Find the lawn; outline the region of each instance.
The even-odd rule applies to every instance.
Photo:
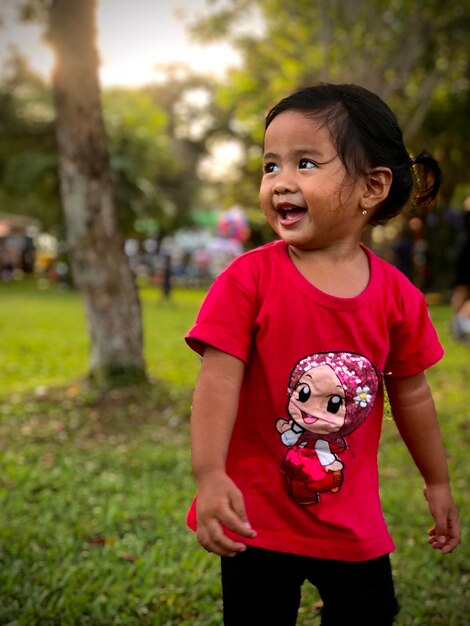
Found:
[[[176,291],[172,304],[161,302],[158,293],[149,287],[141,291],[144,319],[146,360],[155,384],[143,389],[132,388],[99,396],[86,390],[80,382],[87,369],[88,342],[82,303],[75,292],[40,291],[32,283],[0,285],[0,400],[0,508],[0,624],[14,626],[98,625],[217,626],[221,624],[217,559],[201,550],[185,526],[185,513],[195,487],[189,471],[188,422],[191,393],[199,361],[184,345],[182,336],[192,322],[204,294],[197,291]],[[431,524],[421,493],[421,482],[390,418],[385,421],[381,453],[382,493],[385,514],[398,548],[392,558],[402,611],[396,626],[467,626],[470,619],[470,567],[468,495],[470,421],[467,408],[470,403],[470,347],[455,344],[449,333],[449,308],[442,306],[430,309],[448,356],[430,372],[449,458],[455,494],[462,513],[465,541],[455,553],[444,558],[426,545],[426,530]],[[320,622],[315,591],[305,587],[298,626],[318,626]]]

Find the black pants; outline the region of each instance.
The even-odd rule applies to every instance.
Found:
[[[311,558],[248,547],[245,552],[229,557],[222,557],[222,580],[225,626],[295,626],[301,595],[301,586],[306,579],[316,586],[324,603],[321,626],[346,626],[358,624],[362,626],[391,626],[398,611],[398,605],[395,597],[389,555],[363,562],[348,562]]]

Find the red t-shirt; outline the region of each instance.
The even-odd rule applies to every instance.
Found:
[[[210,345],[243,361],[246,365],[238,412],[227,456],[227,472],[242,491],[250,523],[257,532],[256,538],[242,541],[258,547],[314,557],[352,561],[368,560],[390,552],[395,547],[386,527],[380,504],[377,456],[383,413],[382,375],[411,376],[423,371],[442,358],[443,351],[429,317],[425,298],[402,273],[366,249],[370,266],[370,284],[355,298],[338,298],[319,291],[300,274],[290,259],[285,242],[278,241],[247,253],[236,259],[214,282],[185,341],[200,355]],[[188,513],[188,525],[194,530],[196,526],[197,497]]]

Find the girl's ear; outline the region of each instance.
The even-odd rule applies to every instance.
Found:
[[[385,167],[376,167],[369,172],[366,179],[366,185],[363,197],[364,205],[368,205],[370,208],[374,208],[381,204],[385,200],[388,195],[392,182],[393,175],[390,169]]]

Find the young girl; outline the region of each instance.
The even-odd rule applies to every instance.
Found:
[[[425,494],[435,523],[429,534],[430,546],[449,554],[459,543],[458,515],[452,499],[436,413],[424,372],[444,354],[429,318],[424,296],[398,271],[360,244],[365,225],[383,223],[399,213],[411,195],[416,176],[415,204],[432,204],[439,188],[439,167],[425,152],[412,159],[407,152],[395,116],[379,97],[362,88],[350,85],[324,85],[304,89],[280,101],[267,115],[264,145],[264,170],[259,198],[266,218],[279,240],[240,256],[224,271],[212,286],[186,342],[203,357],[192,409],[192,464],[199,491],[187,518],[202,547],[221,556],[224,621],[227,626],[295,625],[302,583],[307,579],[317,587],[323,601],[322,626],[350,624],[389,626],[398,612],[388,554],[395,549],[386,527],[379,500],[377,456],[383,413],[383,379],[398,428],[425,482]]]

